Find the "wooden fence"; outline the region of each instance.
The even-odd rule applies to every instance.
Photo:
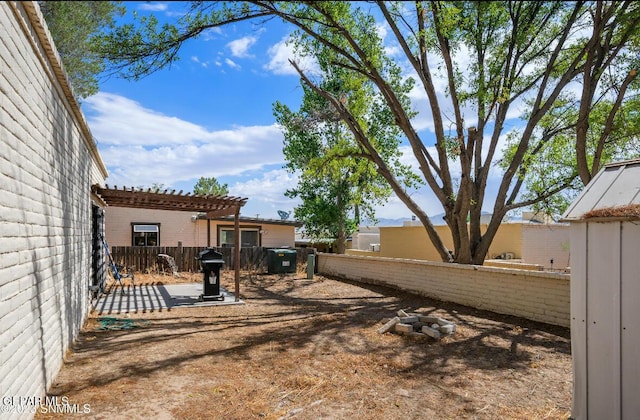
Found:
[[[195,259],[207,247],[150,247],[112,246],[111,253],[115,263],[131,268],[137,272],[150,272],[159,270],[158,254],[165,254],[174,258],[178,271],[183,272],[200,272],[199,261]],[[260,247],[242,247],[240,251],[240,265],[242,271],[268,272],[268,248]],[[214,251],[222,253],[224,261],[223,270],[234,270],[234,247],[213,247]],[[297,262],[299,271],[305,265],[309,254],[315,254],[315,248],[295,248],[297,252]]]

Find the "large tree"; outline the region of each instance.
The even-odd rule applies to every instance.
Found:
[[[523,158],[522,167],[526,168],[522,176],[525,187],[521,197],[532,200],[542,195],[561,179],[573,179],[566,189],[559,193],[534,202],[532,206],[534,210],[553,216],[561,214],[582,189],[607,162],[640,157],[640,99],[638,95],[639,81],[636,70],[640,60],[638,49],[640,40],[639,33],[634,26],[638,24],[638,7],[628,2],[594,2],[589,5],[586,21],[588,25],[581,28],[579,45],[585,60],[577,66],[574,88],[566,89],[557,96],[550,108],[540,119]],[[504,159],[500,163],[501,168],[507,168],[513,155],[518,149],[519,138],[516,134],[509,139]]]
[[[143,27],[126,26],[104,39],[102,46],[108,57],[130,77],[141,77],[176,60],[181,43],[212,27],[249,19],[279,18],[297,28],[294,40],[299,52],[327,58],[329,67],[367,78],[382,97],[418,161],[420,174],[442,206],[453,241],[453,250],[447,249],[425,211],[415,202],[385,162],[362,121],[349,104],[322,87],[322,81],[306,73],[293,61],[303,83],[334,106],[360,148],[360,156],[372,161],[401,201],[418,217],[443,260],[464,263],[482,263],[504,217],[511,211],[546,201],[575,183],[577,175],[584,184],[603,165],[600,145],[613,141],[612,129],[603,130],[599,138],[589,134],[589,117],[604,97],[611,101],[606,121],[615,121],[637,91],[638,26],[640,22],[640,3],[631,0],[606,2],[511,1],[397,2],[280,2],[262,1],[217,3],[195,2],[177,26],[159,30],[149,20]],[[572,127],[574,170],[549,178],[551,182],[531,195],[524,187],[545,147],[567,139],[558,132],[545,130],[544,122],[552,113],[560,111],[567,94],[578,91],[576,120]],[[426,98],[420,109],[407,102],[407,94],[394,83],[399,73],[417,82],[414,95]],[[416,129],[414,111],[430,117],[435,140]],[[495,201],[486,204],[487,184],[495,171],[501,171]],[[492,218],[484,231],[481,226],[481,210],[492,206]],[[507,154],[502,156],[502,139],[509,137]],[[380,34],[391,34],[384,46]],[[523,119],[516,126],[512,118],[519,116]],[[589,139],[595,139],[595,150],[591,150]],[[372,24],[374,17],[383,25]]]
[[[375,221],[374,205],[384,202],[390,196],[391,190],[386,180],[377,173],[375,165],[367,157],[362,155],[360,146],[334,106],[314,89],[303,86],[304,93],[299,112],[294,112],[278,101],[274,107],[274,113],[284,132],[284,152],[287,170],[298,175],[297,185],[286,192],[288,197],[301,199],[301,204],[295,208],[295,217],[304,223],[304,234],[315,240],[331,238],[335,241],[337,253],[345,253],[347,237],[356,230],[362,220]],[[367,135],[377,146],[383,158],[408,188],[416,181],[408,167],[400,163],[398,149],[400,141],[399,131],[393,122],[392,114],[384,104],[384,100],[378,96],[367,78],[342,71],[334,72],[326,65],[326,57],[316,57],[323,74],[322,88],[349,104],[368,131]]]
[[[229,194],[228,184],[222,184],[214,177],[201,177],[194,186],[193,190],[194,194],[211,195],[225,196]]]
[[[98,92],[99,88],[98,76],[106,69],[103,58],[92,49],[92,37],[114,26],[114,18],[123,15],[125,10],[120,1],[38,1],[39,5],[64,66],[77,99],[85,98]]]

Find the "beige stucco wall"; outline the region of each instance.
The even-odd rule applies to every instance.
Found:
[[[441,261],[441,258],[433,246],[423,226],[404,226],[402,227],[380,227],[380,251],[379,255],[383,257],[416,259],[434,261]],[[492,258],[506,252],[514,253],[514,258],[522,258],[522,225],[517,223],[512,224],[502,224],[496,234],[488,253],[487,258]],[[453,241],[448,227],[444,225],[439,225],[434,227],[447,247],[453,248]],[[486,225],[482,226],[482,232],[486,231]]]
[[[193,223],[191,218],[194,213],[188,212],[116,207],[108,206],[105,211],[105,235],[109,246],[132,246],[132,228],[131,223],[147,223],[151,224],[160,223],[160,246],[177,246],[181,240],[183,246],[207,246],[207,231],[206,220],[199,220]],[[215,229],[211,234],[215,237]]]
[[[293,226],[277,225],[263,225],[264,234],[262,236],[262,247],[274,247],[278,248],[283,247],[295,248],[295,229]]]
[[[151,224],[160,223],[160,246],[178,246],[178,242],[182,242],[182,246],[189,247],[203,247],[208,245],[207,236],[207,220],[203,219],[191,220],[195,213],[191,212],[114,207],[106,207],[105,216],[105,236],[109,246],[132,246],[132,230],[131,223],[147,223]],[[240,228],[256,228],[262,230],[261,243],[262,247],[295,247],[295,242],[294,226],[270,224],[266,223],[250,223],[240,222]],[[233,222],[210,220],[210,246],[218,246],[218,227],[233,228]]]
[[[295,230],[294,226],[281,225],[265,223],[251,223],[241,222],[239,227],[244,228],[259,229],[263,232],[260,235],[260,242],[262,247],[271,247],[275,248],[288,247],[295,247]],[[217,231],[217,225],[227,228],[233,228],[233,223],[229,222],[212,221],[211,223],[212,229],[212,246],[216,245],[216,241],[214,235],[214,231]]]
[[[525,318],[536,321],[568,327],[570,323],[570,296],[569,275],[554,273],[444,263],[428,261],[378,257],[369,257],[319,253],[318,258],[318,273],[325,274],[373,284],[382,284],[440,300],[452,302],[476,308]]]

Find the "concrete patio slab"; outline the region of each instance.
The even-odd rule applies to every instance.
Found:
[[[216,306],[238,304],[243,304],[243,301],[236,301],[235,296],[222,287],[220,288],[221,300],[203,301],[199,298],[203,292],[203,283],[189,283],[187,284],[161,285],[157,284],[146,284],[126,285],[122,288],[113,286],[94,303],[93,308],[99,315],[158,311],[181,307]]]

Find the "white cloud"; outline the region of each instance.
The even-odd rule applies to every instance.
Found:
[[[289,61],[291,59],[295,60],[300,68],[307,74],[318,74],[318,66],[316,61],[311,57],[297,57],[294,52],[292,45],[288,44],[287,45],[288,35],[279,42],[270,47],[267,52],[270,57],[269,63],[264,66],[264,69],[278,75],[298,75],[294,68]]]
[[[223,61],[230,67],[235,69],[239,69],[242,67],[230,59],[228,58],[227,58]]]
[[[100,144],[109,145],[154,145],[179,144],[196,139],[208,138],[211,134],[198,125],[159,113],[155,111],[144,107],[138,103],[122,96],[102,92],[84,100],[84,104],[96,114],[90,118],[90,125],[92,132]]]
[[[264,126],[240,126],[225,130],[211,131],[201,126],[145,108],[138,103],[121,96],[107,93],[100,93],[85,100],[84,104],[90,112],[87,121],[99,146],[100,153],[109,171],[108,184],[129,186],[148,185],[159,183],[170,185],[204,176],[208,177],[235,176],[247,171],[258,170],[268,165],[281,164],[285,161],[282,152],[282,132],[276,125]]]
[[[410,218],[412,214],[406,205],[394,194],[390,198],[386,203],[375,207],[376,216],[378,219],[385,218],[389,219]],[[412,194],[411,198],[419,205],[421,209],[431,216],[442,213],[444,211],[431,190],[427,188],[422,188],[422,189]]]
[[[284,195],[286,190],[297,184],[297,175],[288,173],[285,169],[277,169],[263,173],[261,177],[257,177],[243,182],[238,182],[229,187],[230,194],[237,196],[249,197],[247,204],[243,207],[242,212],[245,216],[260,213],[260,217],[277,218],[277,210],[293,210],[295,206],[299,204],[301,200],[295,199],[290,199]]]
[[[200,61],[200,59],[196,56],[191,56],[190,59],[194,62],[201,65],[202,67],[207,68],[208,66],[208,64],[209,63]]]
[[[210,41],[216,39],[221,35],[223,34],[222,28],[220,27],[214,27],[203,30],[200,34],[201,39],[205,41]]]
[[[149,2],[147,3],[142,3],[137,6],[138,10],[151,11],[165,11],[169,8],[167,3],[157,2]]]
[[[254,45],[257,41],[257,38],[252,36],[248,36],[229,42],[226,46],[231,50],[232,56],[240,58],[251,57],[251,56],[248,52],[250,47]]]

